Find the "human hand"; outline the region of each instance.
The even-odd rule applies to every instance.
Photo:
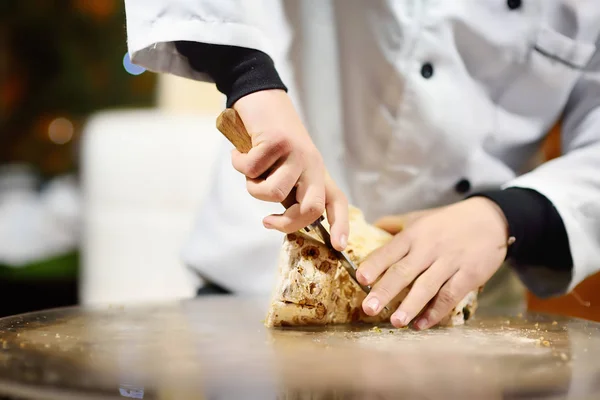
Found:
[[[237,101],[232,107],[237,111],[252,139],[252,149],[245,154],[232,150],[232,163],[235,169],[247,177],[247,191],[257,199],[270,202],[283,202],[294,188],[296,188],[296,203],[281,214],[267,216],[263,220],[263,225],[267,228],[289,233],[302,229],[315,221],[326,211],[331,230],[332,246],[338,250],[346,248],[349,231],[348,203],[346,197],[333,181],[327,172],[322,158],[301,121],[288,95],[283,90],[266,90],[250,94]]]
[[[395,327],[407,326],[413,319],[417,329],[426,329],[437,324],[471,291],[481,287],[500,267],[506,256],[508,237],[508,226],[503,213],[495,203],[483,197],[474,197],[449,206],[381,219],[376,225],[396,235],[389,243],[372,253],[358,268],[357,278],[362,285],[373,285],[370,293],[363,302],[363,310],[370,316],[377,315],[395,296],[415,281],[406,297],[390,318]]]

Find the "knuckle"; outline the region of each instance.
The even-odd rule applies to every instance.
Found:
[[[456,296],[451,290],[447,289],[442,289],[438,294],[438,302],[442,305],[447,308],[450,307],[450,308],[454,306],[457,301]]]
[[[255,179],[259,177],[261,173],[261,161],[257,159],[258,160],[252,160],[248,162],[241,172],[245,174],[248,178]]]
[[[477,270],[473,268],[464,268],[461,272],[465,281],[466,281],[470,284],[472,284],[479,281],[479,274]]]
[[[306,213],[312,217],[317,217],[323,213],[325,209],[325,200],[322,198],[317,198],[308,204],[307,203]]]
[[[397,262],[392,265],[389,269],[390,273],[394,275],[397,279],[403,282],[410,281],[411,281],[412,275],[410,271],[410,268],[406,263],[402,262]]]
[[[385,285],[381,285],[375,289],[378,298],[383,299],[392,299],[394,296],[393,292],[386,286]]]
[[[409,226],[405,229],[402,230],[402,236],[396,236],[399,240],[403,239],[409,243],[414,243],[417,238],[419,237],[418,226],[415,225]]]
[[[275,155],[279,156],[283,156],[287,155],[292,152],[293,146],[291,140],[282,134],[278,134],[276,137],[269,142],[269,152]]]
[[[395,235],[387,247],[388,247],[390,252],[393,252],[399,256],[405,256],[411,249],[413,243],[410,238],[403,230],[401,234]]]
[[[282,202],[286,198],[286,194],[280,186],[275,186],[270,189],[270,198],[274,201],[278,202]]]
[[[422,314],[422,318],[423,317],[427,318],[429,326],[433,326],[437,324],[442,318],[442,312],[435,308],[430,308]]]
[[[429,279],[423,278],[425,277],[420,277],[415,281],[415,285],[413,287],[418,289],[420,291],[428,296],[432,297],[436,294],[439,289],[439,286],[436,286],[435,282]]]

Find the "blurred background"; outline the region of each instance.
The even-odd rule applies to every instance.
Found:
[[[169,300],[193,296],[200,282],[180,261],[179,252],[191,229],[209,183],[215,149],[226,141],[214,128],[215,120],[225,101],[212,85],[151,73],[131,64],[127,55],[124,6],[122,0],[0,0],[0,316],[59,306]],[[529,308],[600,320],[599,275],[578,286],[574,295],[542,302],[528,294]],[[551,132],[540,154],[540,162],[560,155],[560,123]]]
[[[126,49],[125,14],[123,0],[2,0],[0,3],[0,316],[81,302],[135,300],[136,292],[139,299],[186,296],[193,289],[183,281],[190,278],[183,266],[177,264],[178,250],[201,201],[202,182],[191,182],[189,190],[198,192],[186,200],[186,195],[180,195],[187,183],[178,170],[199,164],[192,157],[201,157],[203,148],[208,154],[218,143],[203,143],[192,137],[205,126],[210,130],[224,100],[212,85],[159,76],[131,64]],[[131,290],[137,280],[122,270],[123,263],[137,262],[156,276],[146,277],[151,282],[138,290]],[[140,254],[142,247],[162,245],[164,254],[172,254],[163,267],[153,268],[153,256]],[[124,282],[112,292],[87,296],[85,293],[95,293],[92,281],[103,284],[112,276],[115,281]],[[198,142],[198,154],[187,153],[187,158],[179,148]],[[171,293],[152,287],[152,279],[171,287]],[[179,176],[178,187],[155,177]],[[145,146],[136,142],[144,129],[150,141]],[[99,201],[86,202],[85,188],[99,194],[92,196]],[[177,221],[170,224],[161,224],[154,216],[162,212],[163,218]],[[167,268],[175,268],[174,283],[165,278]],[[152,226],[164,230],[163,237],[153,236]],[[180,197],[169,207],[164,196]],[[136,225],[134,217],[145,222],[141,228],[131,228]],[[154,254],[155,264],[167,258]],[[185,125],[179,131],[170,129],[175,124]],[[115,246],[128,249],[114,255]],[[86,274],[86,269],[99,269],[97,274]],[[132,197],[141,199],[145,207],[135,203]],[[173,218],[163,217],[171,211],[177,214]],[[134,273],[144,274],[142,268]]]

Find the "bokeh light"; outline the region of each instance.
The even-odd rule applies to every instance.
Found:
[[[128,52],[124,55],[123,61],[123,65],[125,69],[129,74],[134,75],[139,75],[145,72],[146,71],[143,67],[136,65],[132,63]]]
[[[68,143],[73,137],[74,127],[71,121],[65,118],[61,117],[53,120],[48,126],[48,136],[51,141],[56,144],[62,145]]]
[[[101,21],[106,19],[114,15],[118,11],[117,6],[117,0],[73,0],[74,6],[81,12],[85,14],[93,16],[96,19]]]

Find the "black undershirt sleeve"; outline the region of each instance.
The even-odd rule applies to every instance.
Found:
[[[504,213],[508,223],[510,236],[514,236],[516,240],[508,249],[507,258],[520,265],[541,265],[554,270],[570,270],[573,264],[568,237],[562,218],[550,200],[537,191],[521,188],[508,188],[504,190],[493,190],[474,193],[468,197],[482,196],[494,201]],[[227,96],[227,107],[231,107],[236,101],[248,94],[262,90],[275,89],[287,90],[278,73],[271,58],[263,52],[247,48],[182,41],[175,43],[177,50],[188,59],[191,67],[210,76],[216,84],[218,90]]]
[[[508,247],[507,258],[522,266],[532,265],[545,267],[556,270],[571,270],[573,264],[568,236],[562,218],[550,200],[535,190],[522,188],[508,188],[504,190],[493,190],[476,193],[468,197],[482,196],[494,201],[503,212],[507,220],[509,228],[509,235],[516,239],[514,243]]]
[[[180,54],[186,57],[191,67],[198,72],[206,73],[215,83],[218,90],[227,97],[227,107],[231,107],[239,99],[247,95],[258,91],[272,89],[280,89],[287,92],[287,88],[282,81],[275,67],[272,59],[265,53],[258,50],[234,46],[218,45],[184,41],[175,42],[176,48]]]

